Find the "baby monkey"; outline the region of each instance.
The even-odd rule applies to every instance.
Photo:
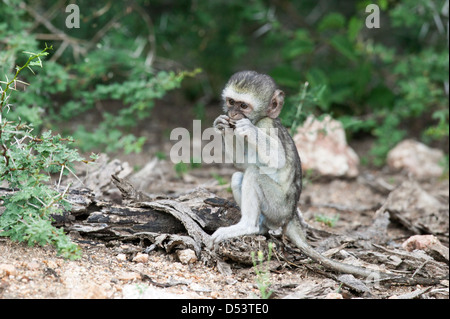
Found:
[[[241,209],[241,220],[235,225],[220,228],[213,233],[212,240],[214,244],[223,240],[244,235],[264,234],[268,231],[282,227],[284,234],[307,256],[331,270],[366,277],[374,275],[374,271],[341,263],[323,256],[312,248],[307,242],[297,210],[297,205],[302,189],[302,175],[301,164],[297,149],[290,135],[278,117],[284,104],[284,93],[276,87],[274,80],[270,76],[252,71],[243,71],[235,74],[230,78],[222,93],[225,114],[218,116],[214,122],[214,128],[223,134],[226,155],[231,157],[236,167],[241,170],[232,174],[231,187],[234,198]],[[244,141],[239,161],[238,139]]]

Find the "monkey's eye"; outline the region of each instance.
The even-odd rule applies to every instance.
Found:
[[[228,101],[229,105],[234,106],[235,102],[233,99],[229,99]]]
[[[247,109],[248,108],[248,104],[242,103],[241,106],[242,109]]]

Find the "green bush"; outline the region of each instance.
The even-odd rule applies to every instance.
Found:
[[[18,121],[12,121],[7,117],[14,106],[9,103],[11,91],[19,82],[18,76],[26,68],[32,71],[31,67],[42,66],[41,58],[47,55],[48,46],[43,51],[37,54],[27,52],[28,60],[22,67],[17,67],[14,77],[6,82],[1,82],[0,91],[0,182],[5,183],[11,191],[1,198],[4,210],[0,215],[0,236],[6,236],[17,241],[25,241],[30,245],[38,244],[42,245],[49,244],[54,245],[62,256],[74,259],[80,257],[80,249],[64,233],[63,229],[57,229],[52,224],[52,215],[59,214],[67,210],[71,207],[65,198],[70,185],[61,190],[61,177],[69,173],[74,174],[73,166],[74,162],[86,161],[76,151],[68,146],[74,141],[70,138],[63,138],[58,134],[54,136],[50,130],[40,134],[33,134],[33,125]],[[49,185],[50,178],[55,172],[60,176],[56,188]]]
[[[154,48],[144,49],[146,45],[144,31],[149,29],[138,2],[134,8],[127,4],[104,4],[94,5],[87,1],[78,2],[84,27],[79,29],[66,29],[65,22],[65,4],[57,3],[50,9],[46,1],[37,1],[30,3],[14,0],[10,0],[0,4],[0,73],[9,75],[13,66],[22,62],[21,52],[25,50],[36,51],[39,43],[36,33],[47,34],[55,29],[59,30],[72,40],[65,51],[56,50],[44,69],[37,71],[40,76],[36,78],[24,76],[24,80],[30,83],[26,94],[12,96],[10,103],[17,105],[9,114],[10,118],[16,120],[20,119],[33,124],[36,132],[44,128],[52,128],[57,131],[60,127],[66,127],[66,133],[73,135],[79,148],[84,151],[95,149],[109,152],[123,149],[125,153],[140,152],[145,141],[144,137],[135,136],[132,130],[137,124],[149,118],[156,99],[162,98],[169,91],[178,88],[185,77],[192,77],[201,71],[197,67],[193,72],[156,70],[147,61]],[[47,9],[61,10],[64,14],[52,16],[49,22],[53,27],[49,29],[43,24],[33,25],[32,21],[38,16],[46,18],[45,14]],[[96,116],[90,127],[84,125],[72,126],[67,124],[78,118],[81,124],[85,118]],[[57,49],[61,49],[62,41],[51,40],[45,42],[52,43]],[[105,14],[97,16],[94,12],[107,8]],[[120,28],[109,22],[120,21]],[[113,102],[119,107],[112,107]]]
[[[271,74],[287,93],[287,102],[282,114],[283,124],[295,126],[302,123],[307,113],[329,114],[343,122],[350,136],[355,138],[369,136],[375,141],[372,151],[374,165],[382,165],[388,150],[403,138],[411,136],[448,151],[448,46],[446,0],[360,1],[345,2],[285,1],[189,1],[137,0],[130,3],[92,3],[85,0],[78,1],[82,24],[80,29],[66,29],[65,24],[66,14],[50,14],[64,11],[65,3],[56,3],[51,7],[42,0],[22,6],[22,0],[10,0],[0,3],[0,71],[7,75],[12,66],[21,62],[19,53],[26,48],[33,51],[51,31],[42,24],[36,24],[34,12],[39,12],[73,41],[63,50],[52,56],[39,79],[26,79],[31,85],[25,94],[15,96],[18,106],[10,116],[34,123],[36,129],[62,126],[75,118],[84,118],[94,114],[98,120],[93,128],[85,126],[72,127],[70,133],[76,137],[82,150],[95,148],[109,151],[123,149],[127,152],[140,151],[145,139],[134,136],[131,126],[150,116],[155,101],[183,83],[183,94],[197,115],[209,114],[198,105],[206,105],[205,100],[217,104],[221,89],[231,73],[243,69],[253,69]],[[378,4],[381,10],[380,29],[368,29],[365,25],[367,4]],[[179,70],[199,68],[205,71],[194,79],[184,80],[186,76],[194,75]],[[109,105],[112,98],[124,107],[118,110]],[[59,50],[63,41],[47,39]]]

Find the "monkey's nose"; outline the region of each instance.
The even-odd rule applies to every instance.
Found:
[[[230,112],[229,115],[230,118],[235,121],[239,120],[245,117],[244,116],[242,113],[236,112]]]

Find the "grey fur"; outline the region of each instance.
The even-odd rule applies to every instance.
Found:
[[[265,74],[261,74],[255,71],[243,71],[233,74],[226,85],[227,87],[231,87],[235,90],[240,93],[251,93],[261,100],[263,104],[267,105],[270,101],[277,87],[275,82],[270,76]]]

